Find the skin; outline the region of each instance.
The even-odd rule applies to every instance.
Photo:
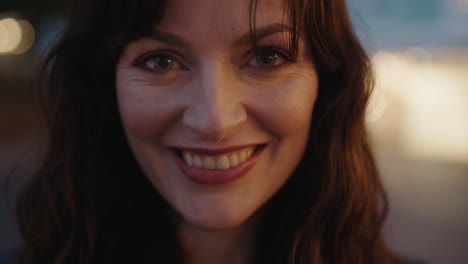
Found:
[[[301,38],[299,52],[296,60],[290,62],[269,47],[287,50],[287,32],[277,32],[261,38],[257,44],[264,50],[256,49],[248,37],[249,29],[248,0],[231,1],[209,0],[171,0],[160,23],[154,30],[175,35],[185,43],[162,41],[160,32],[157,36],[141,38],[127,46],[117,66],[116,76],[118,103],[122,121],[131,148],[137,160],[154,187],[169,203],[174,209],[174,218],[179,227],[179,235],[187,263],[245,263],[248,257],[256,222],[261,215],[261,208],[285,183],[301,160],[308,137],[313,109],[318,90],[318,78],[312,61],[305,50],[305,41]],[[249,172],[242,177],[230,183],[212,186],[196,183],[187,178],[175,164],[171,147],[194,147],[215,149],[246,144],[267,144],[259,159]],[[266,27],[277,24],[285,24],[283,1],[261,0],[258,5],[256,28],[259,32]],[[272,65],[258,62],[272,52],[278,56]],[[173,64],[168,64],[168,56]]]

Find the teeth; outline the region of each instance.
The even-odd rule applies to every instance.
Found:
[[[204,164],[203,168],[208,169],[215,169],[216,165],[216,162],[214,158],[207,156],[204,159],[203,166]]]
[[[247,154],[245,150],[241,150],[239,154],[239,161],[241,162],[245,160],[246,160]]]
[[[231,155],[229,160],[230,164],[230,166],[232,166],[233,167],[238,165],[239,163],[239,159],[237,154],[235,153]]]
[[[194,165],[194,161],[193,160],[192,155],[188,154],[190,153],[184,152],[183,154],[185,162],[190,166],[193,166]]]
[[[201,168],[203,167],[203,163],[202,159],[198,156],[194,156],[194,167],[197,168]]]
[[[225,155],[221,155],[217,160],[216,165],[216,169],[221,170],[230,168],[230,163],[228,157]]]
[[[247,150],[247,152],[246,156],[250,157],[252,154],[254,150],[254,149],[251,148]]]
[[[238,165],[246,160],[251,157],[254,151],[254,147],[252,147],[238,151],[229,153],[224,155],[214,156],[203,156],[189,152],[183,151],[183,158],[186,164],[192,167],[213,170],[224,170]]]

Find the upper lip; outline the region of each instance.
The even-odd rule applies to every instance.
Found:
[[[234,146],[222,148],[215,148],[217,149],[209,148],[188,147],[177,147],[174,149],[195,153],[209,155],[218,155],[226,153],[235,151],[246,148],[253,147],[261,145],[265,145],[263,144],[248,144],[246,145]]]

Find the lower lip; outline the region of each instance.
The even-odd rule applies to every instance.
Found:
[[[175,161],[177,165],[181,170],[190,180],[200,184],[211,185],[220,185],[229,183],[234,181],[240,178],[244,175],[254,166],[260,155],[264,149],[264,146],[262,146],[248,159],[242,163],[234,167],[228,169],[222,170],[210,170],[199,168],[191,167],[184,162],[174,150],[174,155]]]

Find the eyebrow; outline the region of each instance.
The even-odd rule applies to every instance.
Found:
[[[189,43],[181,37],[175,34],[158,30],[152,30],[149,35],[146,36],[147,38],[161,42],[171,46],[177,46],[175,47],[185,48],[189,46]],[[260,40],[269,36],[277,33],[288,32],[292,32],[291,28],[285,24],[279,23],[275,23],[255,30],[255,40]],[[234,46],[246,45],[252,42],[252,36],[250,31],[241,36],[233,42]]]

